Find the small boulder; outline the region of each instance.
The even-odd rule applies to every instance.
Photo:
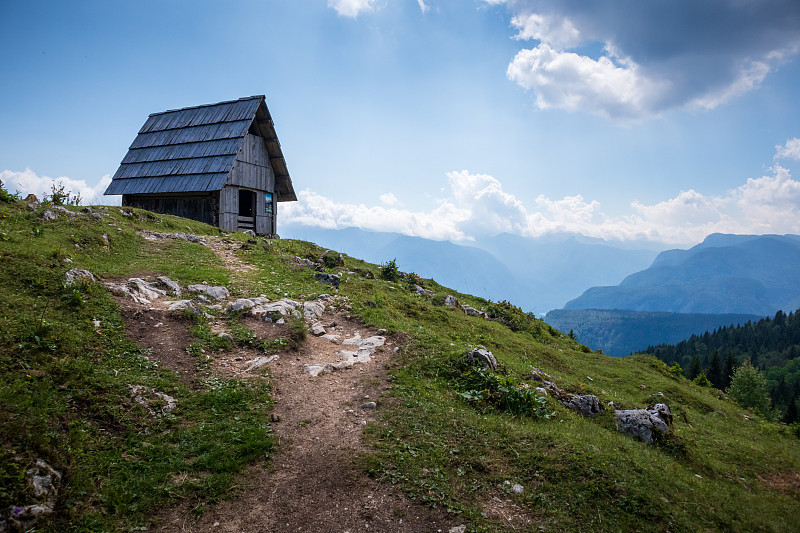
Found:
[[[326,273],[322,272],[315,273],[315,279],[323,283],[332,285],[335,288],[339,289],[340,280],[340,276],[333,274]]]
[[[462,305],[461,307],[464,312],[468,315],[473,316],[482,316],[482,313],[478,310],[468,305]]]
[[[332,250],[326,250],[320,257],[319,262],[323,264],[326,268],[333,268],[341,266],[345,264],[343,255]]]
[[[176,311],[188,309],[193,309],[195,306],[193,300],[181,300],[177,301],[165,302],[169,311]]]
[[[228,308],[228,312],[232,312],[241,311],[252,308],[256,305],[252,299],[240,298],[229,304]]]
[[[160,289],[155,285],[140,278],[130,278],[128,281],[128,287],[144,301],[139,303],[150,303],[148,302],[166,295],[166,291]]]
[[[575,411],[582,416],[595,416],[600,414],[604,409],[602,404],[596,396],[589,395],[566,394],[559,398],[559,402],[566,407]]]
[[[447,295],[444,300],[444,305],[449,306],[454,306],[458,303],[457,302],[455,297],[451,295]]]
[[[477,361],[481,363],[492,370],[496,370],[498,368],[498,364],[492,353],[483,347],[479,347],[464,354],[464,358],[470,361]]]
[[[303,312],[304,316],[307,321],[313,321],[319,319],[323,314],[325,310],[325,306],[324,301],[317,300],[313,301],[304,302],[303,307]]]
[[[175,296],[180,297],[182,291],[180,285],[166,276],[158,276],[156,279],[164,286],[174,294]]]
[[[71,285],[79,281],[84,281],[91,282],[95,281],[95,277],[92,273],[87,270],[74,268],[65,273],[65,285]]]
[[[625,410],[619,410],[615,412],[615,417],[617,429],[626,434],[639,439],[647,443],[653,443],[655,439],[665,436],[669,433],[669,428],[672,423],[672,415],[669,407],[665,404],[657,404],[647,409]]]
[[[428,296],[433,296],[433,292],[429,290],[424,289],[423,287],[417,284],[415,284],[412,289],[412,292],[419,295]]]
[[[326,335],[326,331],[323,326],[319,321],[317,321],[312,324],[310,329],[312,334],[316,336],[321,336]]]
[[[186,287],[189,292],[204,294],[216,300],[222,300],[227,299],[230,295],[228,289],[222,286],[211,286],[204,284],[196,284]]]

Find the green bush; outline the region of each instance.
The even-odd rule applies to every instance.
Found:
[[[480,411],[494,410],[510,413],[517,416],[529,416],[535,418],[550,418],[554,413],[547,408],[547,400],[535,394],[535,389],[531,388],[529,384],[521,383],[513,376],[507,374],[504,370],[493,371],[487,368],[481,362],[462,359],[455,365],[454,371],[456,386],[460,396],[471,405]]]
[[[532,313],[527,313],[518,307],[505,300],[497,302],[489,302],[487,310],[489,315],[493,318],[504,324],[514,331],[525,331],[537,338],[541,336],[542,330],[542,322]],[[556,332],[551,328],[551,335]]]
[[[424,288],[424,281],[420,276],[413,272],[407,274],[404,278],[404,282],[410,287],[417,285]]]
[[[9,203],[14,203],[19,201],[19,195],[10,193],[4,188],[2,183],[0,180],[0,202]]]
[[[58,206],[69,205],[79,206],[82,200],[80,193],[76,194],[72,194],[72,191],[66,189],[62,182],[53,182],[51,188],[51,192],[49,195],[45,194],[42,203]]]
[[[708,379],[705,374],[705,372],[701,372],[692,380],[693,383],[702,387],[710,388],[714,386],[712,384]]]
[[[738,403],[743,407],[752,409],[764,416],[769,415],[769,407],[768,386],[766,378],[759,370],[752,366],[749,360],[745,360],[743,364],[736,368],[731,379],[731,384],[726,392]]]
[[[382,279],[388,281],[398,281],[400,278],[399,270],[395,258],[382,265],[381,264],[379,277]]]

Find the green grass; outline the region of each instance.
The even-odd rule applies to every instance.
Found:
[[[170,501],[188,498],[199,503],[217,500],[231,488],[234,477],[246,463],[266,459],[274,445],[268,424],[271,402],[268,385],[262,381],[207,380],[197,388],[187,388],[174,373],[159,369],[126,335],[117,304],[99,283],[82,283],[65,288],[62,276],[71,267],[81,267],[105,277],[163,273],[183,283],[199,282],[226,283],[229,274],[205,247],[183,241],[146,241],[136,234],[138,230],[217,232],[213,228],[171,217],[157,217],[134,210],[134,219],[124,217],[113,207],[99,224],[87,215],[40,223],[35,220],[39,213],[20,203],[0,206],[0,255],[3,265],[0,275],[0,509],[29,502],[23,472],[40,457],[65,474],[56,517],[43,525],[42,531],[128,530],[144,524],[152,510]],[[130,385],[144,385],[176,397],[179,406],[171,413],[153,412],[131,400]],[[108,234],[108,249],[100,235]]]
[[[471,531],[507,531],[502,519],[489,512],[494,497],[506,500],[529,519],[526,529],[556,531],[795,531],[800,529],[798,491],[781,491],[763,480],[800,471],[800,442],[784,425],[770,423],[738,407],[720,391],[694,385],[650,356],[611,358],[592,351],[504,301],[495,303],[445,289],[433,280],[414,280],[433,292],[433,297],[411,294],[405,281],[379,280],[380,267],[346,256],[345,265],[325,270],[343,274],[338,294],[348,297],[351,309],[366,325],[401,334],[405,341],[390,370],[390,386],[365,434],[372,450],[358,458],[367,474],[397,485],[416,501],[446,510]],[[145,523],[150,510],[177,500],[190,500],[200,513],[204,503],[225,497],[242,465],[264,459],[273,447],[268,424],[271,402],[266,382],[205,380],[198,389],[187,388],[172,373],[159,369],[126,337],[118,308],[102,286],[90,283],[64,288],[62,275],[73,265],[105,277],[163,273],[182,283],[226,284],[236,295],[307,300],[336,290],[315,280],[313,271],[296,263],[294,256],[318,261],[324,249],[302,241],[258,239],[238,252],[241,259],[257,267],[232,278],[209,249],[182,241],[146,241],[136,233],[142,229],[217,235],[217,229],[181,219],[134,210],[131,218],[110,207],[100,223],[85,215],[43,223],[34,221],[38,213],[14,201],[0,204],[0,476],[0,509],[24,500],[24,470],[39,456],[67,474],[58,515],[44,530],[128,530]],[[623,409],[667,402],[676,417],[671,436],[651,446],[617,433],[611,412],[590,420],[579,417],[550,398],[540,414],[526,393],[503,400],[501,388],[536,386],[530,375],[534,367],[552,375],[563,390],[592,394]],[[237,346],[273,351],[288,348],[292,339],[263,342],[234,316],[224,317],[231,339],[217,338],[201,319],[193,327],[197,348],[211,352]],[[179,408],[171,413],[154,416],[130,399],[130,384],[142,384],[177,397]],[[475,376],[461,361],[462,354],[480,344],[491,350],[503,367],[496,376]],[[471,317],[442,303],[446,295],[496,316],[498,320]],[[493,401],[465,397],[464,392],[491,389]],[[523,494],[512,494],[507,481],[524,485]],[[244,245],[249,238],[235,233],[225,237]],[[302,329],[295,325],[295,342],[302,342]]]

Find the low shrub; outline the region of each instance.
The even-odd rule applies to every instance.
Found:
[[[379,277],[384,280],[389,281],[397,281],[400,279],[400,275],[398,267],[394,258],[386,263],[381,265]]]
[[[477,361],[470,361],[462,359],[454,366],[454,376],[457,389],[461,398],[481,412],[492,410],[510,413],[517,416],[529,416],[535,418],[550,418],[554,413],[548,408],[546,399],[537,395],[528,383],[521,383],[512,375],[501,369],[493,371]]]

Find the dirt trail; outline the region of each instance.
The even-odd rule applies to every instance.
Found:
[[[253,370],[252,375],[263,376],[268,371],[275,403],[273,429],[278,445],[267,466],[254,464],[241,477],[231,498],[210,507],[199,519],[191,511],[191,503],[163,510],[154,518],[150,531],[162,531],[239,533],[244,532],[446,532],[456,524],[443,512],[415,504],[390,484],[368,478],[353,460],[355,454],[364,450],[362,431],[375,412],[372,401],[381,409],[380,394],[388,388],[387,369],[398,339],[390,337],[369,362],[313,377],[303,369],[304,365],[333,363],[341,359],[342,341],[359,333],[363,339],[376,333],[360,324],[345,311],[327,312],[321,319],[329,333],[340,336],[336,340],[310,336],[298,350],[281,353],[265,367]],[[174,346],[185,338],[178,332],[186,331],[187,323],[178,316],[138,309],[128,309],[129,330],[137,341],[153,349],[152,357],[191,378],[189,355]],[[250,349],[215,354],[210,362],[213,374],[227,377],[248,375],[245,370],[258,353]],[[261,339],[285,335],[285,326],[249,318],[245,322]],[[210,245],[231,270],[239,270],[242,264],[229,245],[220,239]],[[163,323],[159,328],[143,327],[155,321]]]

